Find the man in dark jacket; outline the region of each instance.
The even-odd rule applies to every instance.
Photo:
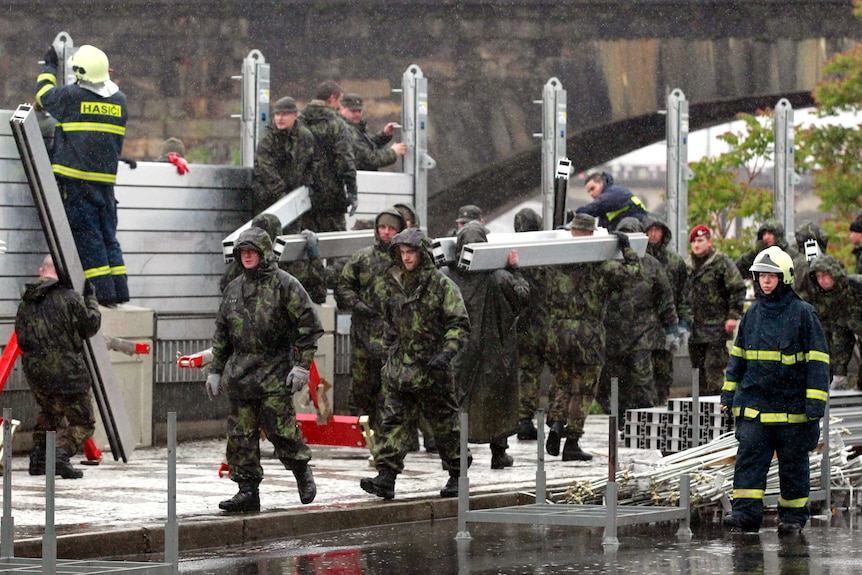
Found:
[[[470,331],[470,323],[462,297],[453,282],[436,269],[429,251],[427,239],[420,229],[408,228],[396,235],[390,243],[390,252],[397,263],[384,276],[389,293],[384,318],[384,341],[387,358],[382,371],[384,407],[380,439],[374,446],[374,460],[378,475],[373,478],[363,478],[359,486],[365,491],[386,499],[393,499],[396,476],[403,470],[409,442],[410,428],[421,414],[431,426],[440,457],[449,471],[449,480],[441,491],[441,497],[457,497],[460,460],[458,407],[450,369],[452,360],[467,342]]]
[[[598,226],[612,230],[616,229],[617,223],[624,217],[634,217],[640,220],[648,213],[642,201],[629,190],[623,186],[615,185],[613,178],[610,174],[603,172],[588,175],[585,181],[585,188],[589,195],[593,198],[592,202],[576,209],[576,213],[588,214],[598,219]]]
[[[799,533],[809,518],[810,470],[808,452],[818,446],[819,420],[824,416],[828,395],[830,355],[816,311],[793,292],[793,270],[791,257],[775,245],[757,255],[752,265],[757,300],[743,316],[728,364],[721,396],[722,411],[731,410],[736,419],[735,437],[739,440],[733,482],[733,512],[724,518],[724,525],[732,530],[757,532],[763,519],[763,497],[772,456],[777,453],[781,494],[778,503],[779,535]]]
[[[56,473],[66,479],[82,478],[83,472],[71,466],[70,459],[92,435],[95,429],[95,419],[90,394],[91,379],[83,355],[84,340],[94,336],[100,328],[101,318],[99,307],[90,282],[85,280],[84,297],[59,282],[52,258],[49,254],[42,261],[39,281],[27,285],[17,312],[15,331],[23,357],[22,361],[24,374],[39,407],[39,411],[33,433],[34,446],[30,456],[29,474],[34,475],[45,475],[46,431],[58,431],[65,417],[67,425],[58,436],[56,446]]]
[[[452,362],[460,407],[468,412],[469,442],[490,444],[492,469],[502,469],[513,465],[513,458],[506,452],[508,445],[507,438],[516,432],[519,408],[517,331],[516,326],[519,313],[527,306],[530,295],[529,285],[518,270],[517,251],[511,250],[506,269],[470,272],[453,266],[447,269],[447,274],[459,288],[467,309],[471,326],[470,337],[466,346]],[[476,221],[465,224],[459,231],[457,238],[457,253],[461,253],[465,244],[487,242],[487,233],[483,225]]]
[[[357,94],[350,93],[344,95],[341,104],[340,113],[346,120],[352,136],[354,153],[357,170],[376,171],[380,168],[394,164],[399,156],[404,156],[407,150],[406,143],[396,142],[388,146],[398,125],[393,122],[387,123],[381,132],[369,136],[367,130],[367,125],[363,117],[363,99]]]
[[[333,81],[327,81],[319,86],[316,96],[300,113],[299,122],[311,132],[314,138],[314,154],[312,162],[313,171],[311,197],[311,209],[301,217],[301,227],[318,232],[346,230],[345,212],[349,206],[352,215],[358,207],[358,191],[356,181],[356,170],[352,139],[346,122],[338,113],[343,93],[339,85]]]
[[[36,101],[57,120],[52,161],[52,166],[86,278],[92,282],[99,304],[110,306],[129,301],[128,283],[122,250],[116,237],[117,223],[117,204],[114,194],[119,158],[122,150],[128,114],[125,94],[110,79],[108,57],[95,46],[84,45],[73,55],[72,64],[77,80],[74,84],[57,87],[58,57],[52,46],[47,52],[37,80]]]
[[[271,239],[263,229],[253,227],[240,234],[234,249],[234,258],[242,263],[244,271],[225,288],[217,316],[212,348],[213,358],[205,388],[211,400],[223,386],[227,390],[229,401],[227,459],[231,472],[231,479],[239,484],[239,491],[233,498],[220,502],[219,507],[228,513],[260,510],[258,487],[263,477],[259,445],[261,428],[274,446],[276,455],[296,477],[301,503],[310,504],[316,496],[316,485],[308,463],[312,455],[296,424],[292,396],[307,388],[309,371],[323,328],[307,293],[296,279],[276,266],[273,260]]]
[[[314,137],[308,129],[297,122],[299,114],[295,100],[290,97],[284,97],[275,102],[273,109],[273,121],[265,127],[265,131],[258,144],[255,156],[252,184],[252,213],[259,213],[298,187],[304,185],[313,190],[313,177]]]

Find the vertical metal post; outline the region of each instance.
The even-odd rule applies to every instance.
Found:
[[[830,421],[829,423],[830,413],[829,403],[827,400],[822,421],[822,432],[824,436],[824,455],[821,460],[821,488],[824,492],[825,500],[823,508],[828,512],[831,508],[831,457],[830,446],[831,442],[830,431]]]
[[[675,89],[667,96],[667,108],[666,129],[667,145],[666,186],[667,224],[673,235],[672,244],[678,254],[685,254],[687,249],[688,225],[687,217],[688,207],[688,181],[694,176],[688,165],[688,143],[689,125],[688,102],[681,90]]]
[[[46,436],[46,480],[45,503],[45,527],[42,542],[42,575],[56,575],[57,556],[55,524],[55,484],[56,462],[56,431],[47,431]]]
[[[678,525],[678,529],[676,534],[678,538],[683,539],[690,540],[692,535],[690,527],[690,474],[684,474],[680,476],[680,485],[679,506],[684,508],[686,512]]]
[[[794,235],[794,214],[795,208],[794,187],[799,178],[794,171],[794,141],[793,124],[794,114],[792,106],[787,99],[780,99],[776,106],[774,113],[774,207],[773,212],[774,218],[782,222],[786,233],[786,238],[791,245],[795,240]]]
[[[556,77],[552,77],[544,84],[542,101],[542,196],[544,229],[550,230],[564,222],[566,200],[565,193],[568,186],[560,186],[563,192],[555,195],[558,165],[559,159],[566,159],[567,114],[566,91],[562,88],[562,84]]]
[[[469,465],[468,452],[468,414],[463,411],[459,413],[460,425],[460,471],[458,485],[459,490],[458,497],[458,531],[455,538],[457,540],[470,540],[472,537],[467,528],[467,514],[469,510],[469,486],[468,469]]]
[[[12,408],[3,408],[3,514],[0,520],[0,557],[14,557],[14,520],[11,511],[12,483],[11,479],[12,459]]]
[[[692,426],[692,447],[696,447],[700,445],[700,412],[699,389],[699,369],[692,369],[692,409],[693,413]]]
[[[165,527],[165,562],[172,564],[172,573],[176,575],[178,571],[178,528],[176,508],[176,482],[177,476],[176,469],[177,447],[176,433],[177,419],[176,412],[169,412],[167,424],[168,458],[168,514]]]
[[[256,148],[269,118],[270,92],[270,65],[265,62],[265,58],[259,50],[254,49],[250,51],[243,61],[241,76],[234,76],[233,79],[238,79],[242,81],[241,94],[241,114],[232,116],[241,119],[241,142],[240,146],[241,158],[241,166],[246,167],[253,167]]]
[[[544,431],[545,421],[544,410],[540,409],[536,411],[537,435],[537,459],[536,482],[536,504],[544,504],[547,498],[546,491],[546,474],[544,465],[545,461],[545,442]]]
[[[427,171],[436,167],[436,161],[429,155],[427,138],[428,130],[428,83],[421,70],[417,65],[410,65],[402,76],[402,135],[408,146],[403,163],[403,172],[413,176],[414,188],[413,203],[420,221],[427,227]]]
[[[58,67],[56,77],[58,86],[63,86],[75,83],[76,78],[70,64],[71,58],[77,50],[71,37],[67,32],[61,31],[53,40],[52,45],[58,57]]]

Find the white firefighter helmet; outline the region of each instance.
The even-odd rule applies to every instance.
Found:
[[[756,273],[760,272],[773,273],[780,275],[784,284],[792,285],[794,280],[794,268],[792,258],[778,246],[771,246],[757,254],[753,263],[749,269],[755,282],[757,281]]]
[[[109,62],[105,53],[101,50],[91,45],[82,45],[75,53],[72,58],[72,67],[77,79],[96,84],[110,80],[109,69]]]

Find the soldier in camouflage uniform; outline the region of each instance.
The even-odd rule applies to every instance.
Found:
[[[796,254],[792,256],[794,267],[794,290],[802,299],[811,303],[812,293],[820,291],[812,281],[809,274],[809,259],[806,253],[805,243],[811,240],[815,240],[817,244],[816,253],[825,254],[828,246],[829,234],[817,224],[811,221],[802,221],[795,230],[795,238],[797,249]]]
[[[278,267],[294,276],[304,287],[314,303],[322,304],[326,301],[327,289],[325,281],[326,271],[319,256],[318,240],[316,234],[308,230],[303,230],[300,234],[306,237],[307,246],[305,259],[289,262],[279,262]],[[273,241],[281,233],[282,227],[278,217],[270,213],[261,213],[252,220],[252,227],[263,229]],[[241,262],[234,259],[231,263],[220,281],[219,287],[222,292],[233,279],[242,275],[243,269]]]
[[[672,232],[663,219],[655,214],[648,214],[641,223],[648,238],[647,253],[655,258],[662,264],[671,287],[674,305],[678,316],[677,341],[674,345],[683,345],[690,335],[693,317],[689,295],[689,277],[684,258],[668,247],[672,239]],[[666,401],[674,381],[673,365],[675,349],[652,349],[652,355],[656,405],[663,405]]]
[[[707,226],[701,224],[693,228],[689,236],[691,253],[687,263],[691,280],[691,301],[694,313],[693,329],[689,342],[689,352],[693,369],[699,369],[699,387],[701,395],[720,395],[724,379],[724,372],[728,359],[727,338],[732,335],[742,314],[746,288],[743,280],[734,262],[727,256],[712,246],[711,231]]]
[[[384,359],[383,350],[383,312],[388,295],[383,278],[393,261],[389,251],[390,240],[406,226],[400,213],[392,207],[379,213],[375,220],[375,233],[376,243],[353,254],[343,268],[335,293],[335,299],[341,311],[351,312],[351,404],[357,408],[360,414],[368,414],[371,428],[379,435],[383,400],[380,374]]]
[[[647,252],[641,259],[643,275],[630,280],[624,289],[612,291],[607,309],[612,310],[605,318],[606,344],[606,356],[598,386],[597,399],[606,412],[610,414],[610,378],[617,377],[619,384],[619,409],[618,428],[623,429],[625,410],[653,406],[656,402],[652,358],[652,352],[656,349],[667,350],[675,342],[678,319],[674,305],[673,294],[666,274],[660,262]],[[626,233],[636,233],[641,231],[641,223],[634,217],[625,217],[618,223],[617,230]]]
[[[394,164],[399,156],[406,154],[407,144],[398,142],[386,147],[392,139],[397,124],[393,122],[388,123],[381,132],[370,136],[367,132],[367,125],[363,118],[363,101],[359,94],[345,94],[342,100],[340,112],[347,122],[353,141],[353,146],[356,165],[356,170],[376,171],[380,168]]]
[[[265,131],[258,144],[255,156],[252,185],[253,213],[259,213],[295,189],[304,185],[312,190],[313,183],[312,160],[314,156],[314,135],[304,126],[297,123],[298,109],[295,100],[289,96],[277,100],[273,107],[273,121],[265,127]]]
[[[817,310],[829,338],[832,378],[830,389],[840,390],[848,388],[848,367],[858,338],[862,338],[862,277],[848,275],[840,263],[831,256],[821,254],[810,263],[810,272],[812,284],[818,288],[812,302]],[[858,380],[856,387],[860,388]]]
[[[355,162],[352,139],[346,121],[337,113],[342,96],[342,89],[334,81],[326,81],[319,87],[317,95],[301,112],[299,120],[314,136],[314,152],[312,171],[311,209],[301,217],[301,227],[318,232],[346,230],[345,212],[349,206],[352,216],[358,206]]]
[[[374,457],[378,476],[362,479],[360,485],[363,490],[386,499],[393,499],[396,475],[402,471],[409,433],[405,422],[414,421],[420,412],[431,425],[441,459],[449,470],[449,480],[441,492],[441,497],[455,497],[458,493],[458,478],[460,474],[458,409],[450,366],[453,358],[466,343],[470,332],[470,323],[462,297],[453,282],[436,270],[427,247],[428,241],[420,229],[408,228],[395,236],[390,244],[390,253],[399,264],[390,268],[385,278],[390,295],[384,315],[387,358],[382,373],[384,396],[384,411],[380,441],[375,444]]]
[[[533,422],[533,418],[539,406],[540,378],[547,360],[547,319],[548,311],[544,297],[545,287],[542,283],[541,271],[535,268],[526,268],[520,271],[530,288],[531,300],[529,305],[524,307],[518,319],[519,394],[519,421],[517,435],[518,440],[537,440],[537,430]],[[530,208],[524,208],[514,216],[514,232],[526,232],[543,230],[542,216]]]
[[[39,411],[33,433],[34,446],[30,456],[29,473],[35,475],[45,475],[46,431],[58,431],[65,417],[67,425],[58,435],[56,445],[56,474],[67,479],[82,478],[83,472],[71,466],[70,459],[92,435],[95,429],[94,413],[90,397],[91,378],[83,357],[84,340],[93,337],[100,329],[101,317],[95,293],[89,281],[85,281],[84,296],[59,283],[51,255],[45,257],[39,270],[40,278],[34,283],[27,285],[17,312],[15,331],[20,349],[23,353],[22,365],[25,377],[39,407]]]
[[[244,272],[226,287],[217,316],[212,348],[213,358],[205,387],[211,400],[224,385],[229,399],[227,458],[232,480],[238,483],[239,491],[233,498],[220,502],[219,507],[228,512],[246,512],[260,510],[258,487],[264,475],[260,462],[260,428],[274,445],[276,456],[296,477],[301,502],[308,505],[316,496],[316,487],[310,467],[311,451],[304,442],[296,423],[292,396],[306,387],[309,371],[323,328],[307,293],[296,279],[276,266],[273,260],[271,240],[264,230],[253,227],[240,234],[234,249],[234,258],[243,264]]]
[[[850,237],[853,248],[852,252],[855,258],[855,274],[862,274],[862,210],[860,210],[855,219],[849,226]]]
[[[747,251],[736,260],[735,264],[740,274],[743,279],[747,279],[751,276],[749,270],[755,259],[758,254],[765,249],[772,246],[777,246],[792,257],[796,254],[796,249],[788,244],[783,223],[777,219],[771,219],[766,221],[758,228],[755,245],[752,249]]]
[[[605,336],[604,321],[611,293],[620,290],[642,275],[640,260],[637,254],[630,246],[628,238],[624,233],[615,232],[624,261],[609,260],[601,262],[573,264],[548,268],[544,284],[548,311],[548,357],[554,378],[552,385],[548,422],[550,429],[546,445],[547,452],[553,456],[560,455],[560,439],[566,437],[562,460],[589,460],[593,457],[580,448],[579,439],[583,434],[586,417],[595,396],[597,382],[605,354]],[[595,228],[597,219],[587,214],[576,214],[569,225],[573,236],[591,236]]]

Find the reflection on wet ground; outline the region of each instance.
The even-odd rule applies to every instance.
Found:
[[[625,574],[687,574],[696,575],[767,574],[846,575],[862,573],[862,516],[844,513],[827,522],[815,520],[800,536],[779,538],[772,523],[757,534],[728,534],[716,523],[694,525],[691,542],[677,541],[675,524],[644,526],[620,530],[618,549],[605,551],[602,529],[488,524],[469,524],[472,541],[455,541],[457,523],[453,520],[396,525],[275,541],[261,546],[213,550],[181,557],[179,572],[188,575],[356,575],[360,574],[391,575],[414,574],[457,575],[578,573]]]

